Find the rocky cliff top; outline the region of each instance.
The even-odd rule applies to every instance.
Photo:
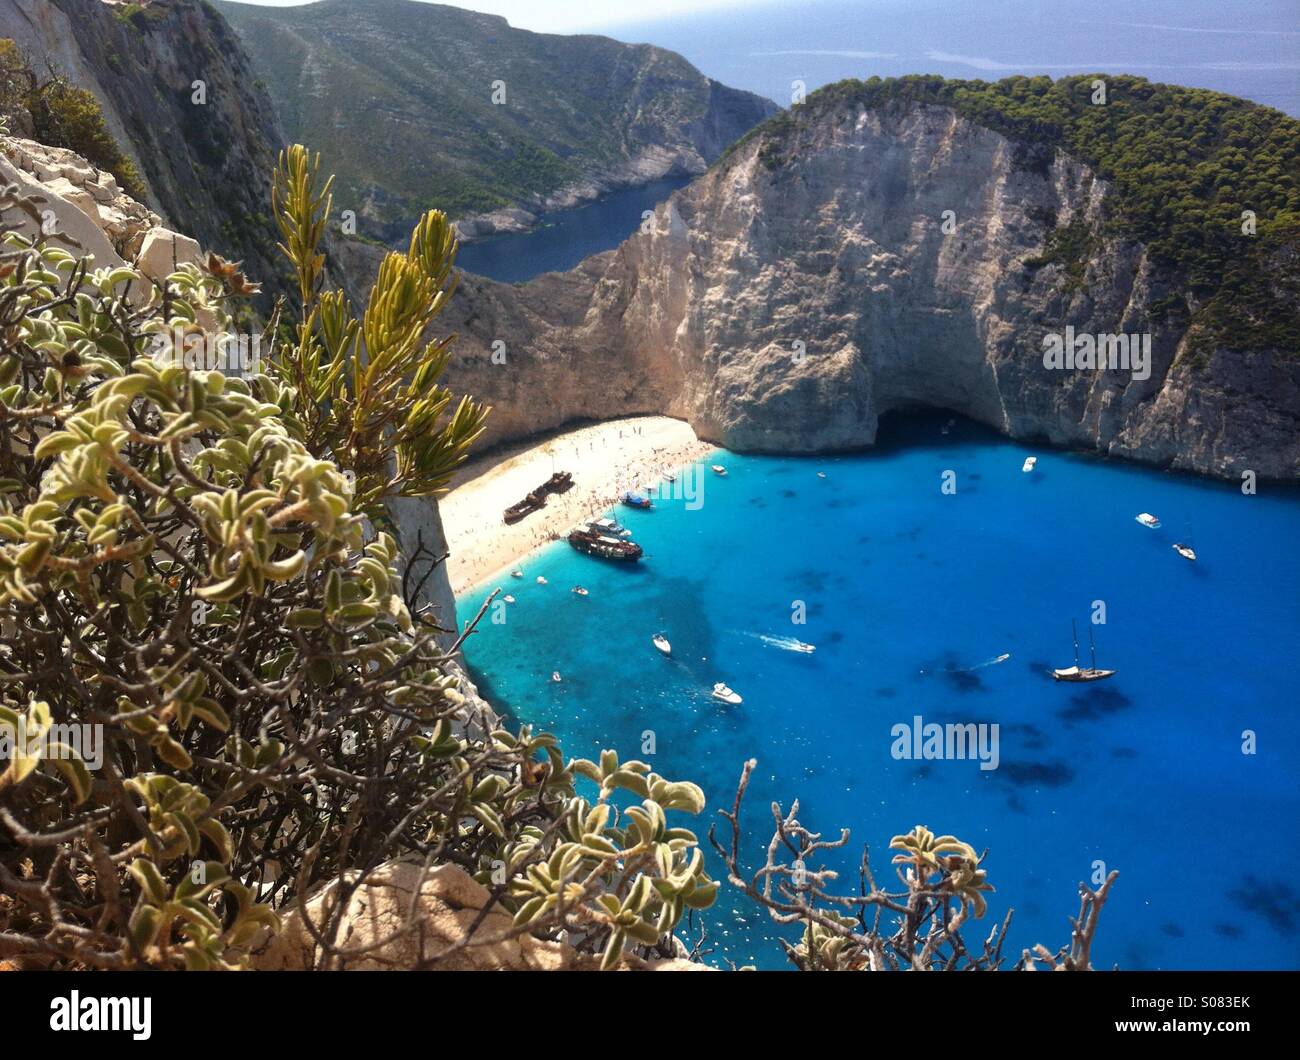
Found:
[[[100,0],[0,0],[0,37],[14,39],[37,70],[53,69],[94,94],[103,109],[107,129],[134,161],[148,187],[148,205],[174,229],[185,232],[229,259],[242,260],[249,275],[262,282],[268,296],[285,289],[286,272],[275,248],[278,237],[270,217],[270,174],[282,139],[272,105],[252,71],[234,33],[210,5],[189,0],[155,0],[146,6],[106,4]]]

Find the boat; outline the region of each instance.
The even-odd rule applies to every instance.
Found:
[[[717,682],[713,687],[711,695],[715,699],[733,705],[739,705],[744,702],[741,696],[722,682]]]
[[[727,470],[724,466],[715,464],[716,465],[711,465],[711,470],[719,476],[727,476]]]
[[[1022,472],[1028,473],[1034,471],[1037,460],[1037,457],[1031,456],[1026,458],[1022,466]]]
[[[647,497],[632,491],[628,491],[623,494],[621,501],[626,505],[638,509],[647,510],[653,507],[651,500]]]
[[[595,519],[585,524],[585,528],[596,533],[616,537],[631,537],[632,531],[624,527],[612,518]]]
[[[632,541],[604,535],[587,530],[575,530],[568,535],[568,542],[575,550],[603,559],[635,561],[643,556],[642,547]]]
[[[523,578],[524,575],[522,569],[516,569],[511,572],[511,576],[517,578]]]
[[[827,477],[824,471],[817,472],[817,477],[821,479],[825,479]]]
[[[505,509],[503,516],[505,523],[510,524],[518,522],[533,512],[541,509],[546,503],[546,494],[538,492],[534,492],[527,495],[525,499]]]
[[[538,492],[555,493],[567,492],[573,485],[573,475],[568,472],[556,472],[539,488]]]
[[[1149,513],[1144,512],[1137,515],[1135,519],[1142,525],[1152,529],[1159,528],[1161,524],[1157,517]]]
[[[511,604],[515,603],[515,596],[508,594],[503,597],[504,602]]]
[[[1113,669],[1100,669],[1096,667],[1095,648],[1091,626],[1089,628],[1089,633],[1091,657],[1091,666],[1087,668],[1080,668],[1079,647],[1077,635],[1077,625],[1072,619],[1072,628],[1074,636],[1075,665],[1071,667],[1051,670],[1052,676],[1059,681],[1075,683],[1090,682],[1105,679],[1114,676],[1117,671]]]
[[[552,672],[551,678],[552,682],[556,683],[560,683],[562,681],[562,677],[558,671]]]
[[[1197,557],[1195,550],[1190,544],[1174,543],[1172,547],[1180,556],[1189,561],[1196,561]]]
[[[540,585],[544,585],[548,584],[547,579],[543,576],[538,575],[536,579],[536,584]]]
[[[816,651],[816,646],[812,644],[796,640],[790,645],[789,650],[802,653],[811,654]]]
[[[574,586],[571,591],[575,594],[584,597],[589,595],[588,591],[585,587],[579,586]]]
[[[671,655],[672,649],[670,643],[663,634],[655,634],[652,638],[652,642],[657,649],[665,656]]]

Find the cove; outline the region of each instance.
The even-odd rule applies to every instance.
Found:
[[[526,563],[504,626],[481,625],[465,650],[482,692],[517,718],[556,733],[570,758],[613,747],[671,778],[699,782],[710,806],[699,818],[677,818],[704,838],[720,807],[730,808],[744,760],[759,760],[743,814],[743,868],[757,869],[771,833],[770,803],[800,799],[802,822],[831,836],[849,827],[851,842],[829,861],[853,893],[863,843],[882,886],[893,880],[888,840],[920,823],[988,850],[989,912],[967,935],[980,939],[1014,906],[1005,955],[1041,943],[1054,950],[1067,941],[1078,881],[1120,870],[1092,952],[1098,968],[1293,968],[1300,964],[1300,851],[1292,840],[1300,805],[1293,769],[1300,753],[1300,676],[1293,664],[1300,637],[1300,492],[1265,484],[1251,497],[1236,486],[1015,442],[961,420],[944,435],[947,413],[884,421],[879,446],[861,455],[803,458],[715,454],[730,474],[709,478],[695,510],[666,498],[651,511],[618,510],[647,556],[630,568],[602,563],[557,544]],[[795,937],[725,883],[708,919],[708,962],[787,968],[777,939]],[[919,760],[892,756],[893,730],[919,716],[936,725],[998,725],[998,768],[983,771],[978,757]],[[1072,664],[1071,618],[1084,637],[1095,600],[1104,601],[1107,622],[1094,628],[1099,663],[1119,673],[1094,685],[1058,684],[1047,671]],[[726,707],[708,696],[716,680],[744,695],[742,706]],[[474,617],[489,585],[460,599],[461,621]],[[1199,559],[1189,564],[1170,547],[1190,533]],[[671,659],[659,656],[649,638],[662,630],[674,645]],[[811,656],[783,650],[793,637],[818,646]],[[1134,520],[1139,511],[1158,514],[1163,527],[1151,531]],[[947,470],[955,473],[955,493],[940,490]],[[1020,470],[1028,454],[1040,458],[1031,474]]]
[[[544,273],[572,269],[587,257],[616,247],[642,224],[643,211],[651,210],[692,178],[682,176],[665,178],[639,187],[613,192],[593,202],[543,215],[540,226],[527,232],[502,234],[461,246],[455,262],[460,268],[505,283],[522,283]]]

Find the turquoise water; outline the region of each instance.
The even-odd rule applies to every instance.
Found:
[[[616,247],[642,224],[644,211],[651,210],[688,182],[687,177],[673,177],[655,181],[643,186],[611,193],[591,203],[547,214],[540,226],[528,232],[504,234],[464,245],[459,250],[456,263],[460,268],[505,283],[524,282],[544,273],[572,269],[588,256]]]
[[[1011,905],[1016,909],[1006,954],[1041,941],[1053,949],[1067,941],[1078,881],[1092,876],[1098,862],[1121,871],[1093,952],[1098,965],[1128,968],[1292,968],[1300,966],[1300,796],[1293,771],[1300,758],[1300,678],[1295,664],[1300,625],[1300,493],[1267,486],[1247,497],[1237,487],[1013,443],[961,421],[945,436],[938,416],[887,424],[879,448],[866,455],[808,459],[722,455],[729,477],[705,475],[702,505],[664,499],[653,512],[618,510],[648,554],[639,566],[623,567],[580,556],[561,543],[527,562],[505,625],[482,624],[466,654],[486,693],[519,718],[558,733],[571,757],[614,746],[670,777],[701,783],[711,809],[693,825],[702,837],[717,808],[730,805],[744,759],[759,760],[746,806],[745,865],[757,867],[771,832],[768,803],[799,798],[804,823],[830,834],[852,829],[841,880],[854,891],[861,843],[869,843],[878,880],[890,878],[888,839],[920,822],[989,850],[985,866],[997,892],[967,942],[978,942]],[[891,727],[923,721],[999,724],[999,768],[981,772],[978,761],[905,761],[891,757]],[[709,919],[710,960],[785,966],[769,919],[726,886]],[[1105,601],[1107,622],[1095,627],[1100,665],[1119,669],[1114,680],[1086,686],[1057,684],[1044,671],[1072,663],[1071,617],[1083,633],[1095,600]],[[707,692],[720,679],[745,696],[740,708],[715,703]],[[760,636],[798,638],[818,645],[812,657],[779,649]],[[1189,532],[1201,559],[1190,565],[1170,548]],[[649,638],[662,629],[674,644],[671,661],[657,655]],[[1164,527],[1148,531],[1133,520],[1142,511],[1157,513]],[[462,599],[462,621],[476,611],[485,591]],[[1258,753],[1242,754],[1242,731],[1257,733]],[[956,494],[940,492],[945,470],[956,472]],[[647,729],[655,733],[655,755],[640,753]],[[790,621],[798,600],[806,606],[806,625]],[[1039,455],[1037,472],[1020,471],[1029,453]]]

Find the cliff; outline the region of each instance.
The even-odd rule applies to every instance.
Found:
[[[465,237],[532,227],[540,213],[670,175],[701,173],[726,147],[777,109],[771,101],[709,80],[677,54],[649,45],[629,45],[604,37],[539,34],[513,28],[502,18],[413,0],[327,0],[307,6],[271,7],[221,2],[216,5],[240,34],[291,138],[322,151],[326,168],[337,175],[336,203],[359,214],[359,234],[386,242],[403,241],[415,216],[432,205],[449,212]]]
[[[1297,358],[1297,227],[1285,208],[1296,196],[1284,185],[1278,210],[1259,212],[1260,242],[1219,263],[1199,276],[1165,244],[1142,238],[1135,197],[1097,167],[1048,139],[1028,140],[962,113],[970,107],[894,97],[864,102],[841,92],[799,116],[770,121],[704,176],[661,205],[652,228],[573,271],[510,287],[466,275],[445,325],[462,336],[450,374],[454,385],[492,404],[487,444],[577,420],[645,411],[684,417],[704,437],[740,451],[821,452],[870,446],[882,414],[914,405],[951,409],[1008,434],[1226,478],[1248,469],[1267,479],[1300,477],[1300,362]],[[1150,344],[1149,372],[1045,365],[1045,338],[1125,335]],[[491,362],[495,340],[506,343],[506,364]]]
[[[278,237],[270,217],[270,175],[282,138],[269,98],[256,79],[233,31],[208,4],[191,0],[154,0],[143,8],[110,5],[98,0],[0,0],[0,37],[14,39],[40,74],[53,69],[94,94],[102,108],[108,130],[134,161],[148,186],[148,203],[172,228],[189,233],[205,246],[230,259],[243,261],[248,274],[263,283],[268,295],[284,290],[286,270],[275,248]]]

